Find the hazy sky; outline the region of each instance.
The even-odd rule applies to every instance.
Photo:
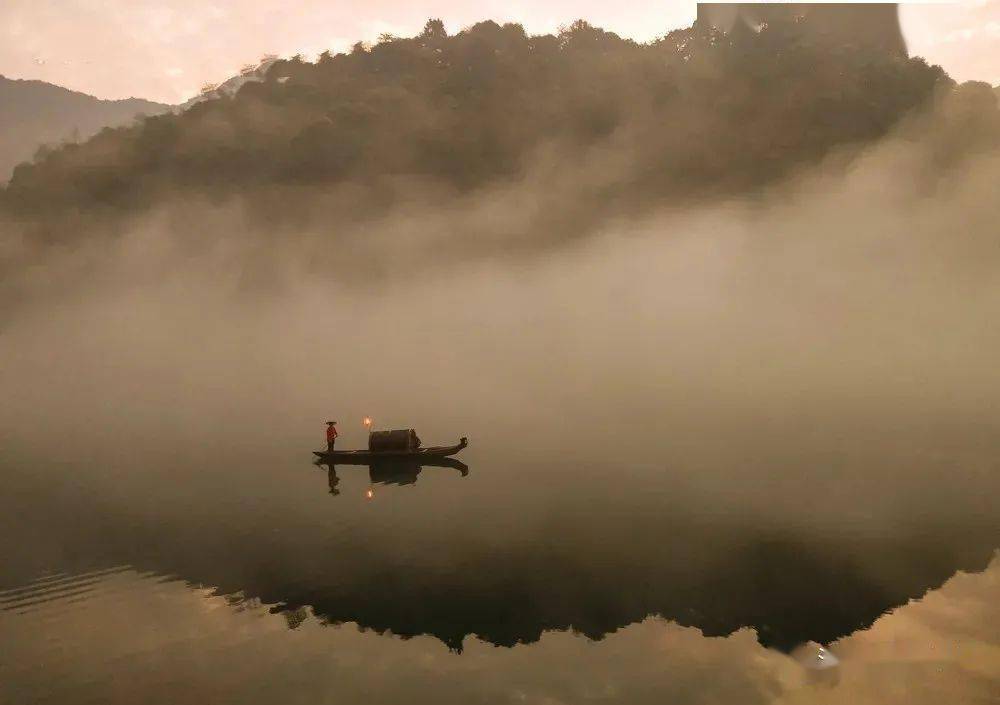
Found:
[[[421,4],[400,0],[369,0],[363,3],[325,0],[17,0],[0,2],[0,73],[11,78],[36,78],[107,98],[134,96],[175,103],[193,95],[202,83],[222,81],[265,53],[314,55],[325,49],[342,50],[358,39],[372,40],[384,32],[406,35],[416,33],[428,17],[441,17],[451,32],[483,19],[520,22],[531,32],[548,32],[577,18],[644,41],[677,27],[691,24],[696,4],[685,0],[637,0],[626,4],[599,0],[549,0],[543,2],[519,0],[430,0]],[[957,79],[977,78],[1000,84],[1000,0],[963,0],[957,3],[903,7],[903,24],[913,52],[941,64]]]

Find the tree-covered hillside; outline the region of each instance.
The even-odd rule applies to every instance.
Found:
[[[600,198],[626,208],[744,192],[765,186],[843,146],[864,144],[881,137],[916,107],[951,104],[943,120],[975,121],[974,130],[964,123],[952,149],[972,133],[995,144],[998,123],[994,91],[983,83],[956,87],[938,66],[861,46],[816,46],[806,40],[801,19],[725,34],[698,26],[675,31],[650,44],[639,44],[578,21],[556,35],[528,36],[520,25],[483,22],[450,37],[439,20],[429,21],[421,34],[411,38],[384,37],[374,46],[357,45],[348,54],[323,54],[315,64],[297,58],[275,62],[264,82],[247,84],[234,96],[204,102],[183,113],[150,117],[133,126],[107,129],[85,143],[67,145],[17,169],[0,202],[7,214],[54,239],[64,237],[65,223],[82,213],[141,213],[167,196],[194,194],[216,200],[279,191],[284,199],[350,189],[352,209],[373,213],[394,202],[399,182],[419,184],[424,191],[456,195],[521,178],[534,164],[549,163],[551,175],[573,177],[580,162],[598,159],[615,175],[598,189]],[[274,222],[297,218],[297,208],[271,207],[267,217]]]
[[[86,139],[105,127],[114,127],[128,123],[139,114],[156,115],[169,110],[170,106],[134,98],[122,100],[102,100],[95,97],[36,80],[14,80],[0,76],[0,183],[6,182],[17,164],[31,160],[39,148],[56,146],[65,141]]]

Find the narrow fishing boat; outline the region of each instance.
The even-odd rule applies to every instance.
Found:
[[[368,449],[314,451],[313,453],[325,463],[358,464],[375,463],[386,460],[402,460],[425,461],[443,458],[456,454],[468,445],[468,438],[462,437],[457,445],[446,446],[420,447],[420,440],[413,429],[386,431],[374,431],[369,433]]]

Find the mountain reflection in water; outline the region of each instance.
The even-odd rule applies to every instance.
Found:
[[[715,640],[661,619],[648,619],[612,634],[598,644],[565,632],[548,632],[535,644],[502,650],[470,638],[463,656],[452,655],[430,637],[401,640],[345,627],[328,627],[307,608],[276,615],[256,600],[237,595],[217,596],[175,580],[122,568],[96,575],[63,578],[63,589],[79,595],[71,601],[40,601],[19,611],[0,611],[0,649],[21,656],[17,665],[6,659],[0,665],[0,702],[211,703],[222,692],[227,702],[308,705],[319,702],[430,703],[582,702],[593,699],[632,703],[768,703],[873,702],[898,704],[995,702],[1000,690],[1000,565],[996,559],[983,574],[955,576],[941,588],[829,646],[837,666],[819,671],[779,652],[761,648],[747,629]],[[58,624],[61,639],[53,643],[50,632]],[[3,593],[0,601],[7,609],[11,598]],[[88,585],[83,596],[73,583]]]
[[[973,491],[974,476],[929,500],[918,485],[893,487],[880,497],[868,489],[868,501],[906,505],[914,520],[891,524],[864,503],[867,479],[843,470],[834,482],[816,487],[820,499],[808,520],[769,522],[745,508],[753,493],[700,495],[677,470],[628,472],[584,465],[490,463],[487,450],[469,460],[478,470],[467,474],[458,462],[433,473],[413,467],[377,467],[336,478],[332,468],[325,487],[289,446],[282,460],[244,454],[244,463],[225,462],[232,452],[174,465],[175,456],[147,453],[140,467],[128,457],[88,470],[75,465],[18,464],[37,471],[11,474],[20,486],[9,512],[21,530],[4,533],[4,587],[15,590],[36,575],[55,570],[70,573],[126,565],[210,587],[217,593],[247,595],[284,612],[309,609],[327,624],[347,623],[404,637],[431,635],[458,652],[471,636],[502,647],[538,641],[546,631],[571,629],[595,640],[654,615],[717,637],[751,626],[761,644],[787,651],[804,642],[828,643],[873,623],[882,614],[941,585],[958,570],[982,571],[997,545],[997,522],[986,493]],[[856,484],[848,494],[859,514],[847,522],[831,490],[845,483]],[[405,484],[369,503],[363,497],[373,483]],[[780,503],[786,490],[773,484],[767,494]],[[343,493],[330,503],[329,488]],[[51,517],[73,517],[64,526]],[[50,486],[36,484],[49,474]]]

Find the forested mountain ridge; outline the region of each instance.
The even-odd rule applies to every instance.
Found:
[[[120,100],[105,100],[37,80],[15,80],[0,76],[0,183],[7,181],[17,163],[30,161],[40,147],[53,148],[68,140],[76,141],[88,138],[103,128],[126,124],[140,114],[155,115],[169,110],[170,106],[136,98]]]
[[[572,176],[576,164],[598,153],[614,174],[589,195],[624,209],[746,192],[763,187],[846,146],[863,145],[882,137],[912,111],[926,107],[935,113],[949,150],[995,143],[1000,130],[994,93],[986,84],[955,85],[942,70],[921,60],[862,46],[819,46],[803,40],[804,21],[773,22],[755,32],[739,26],[727,34],[701,25],[674,31],[654,42],[642,45],[579,21],[555,35],[530,36],[518,25],[483,22],[450,37],[439,20],[430,20],[421,34],[411,38],[383,37],[375,46],[356,45],[348,54],[323,54],[315,64],[296,58],[274,62],[263,82],[246,84],[235,96],[206,101],[184,112],[149,117],[132,126],[107,129],[83,144],[68,144],[18,168],[0,200],[0,209],[48,239],[65,237],[59,222],[65,215],[139,213],[168,195],[192,194],[216,200],[279,191],[283,200],[350,190],[350,215],[333,205],[328,217],[378,213],[395,201],[400,180],[429,192],[457,195],[522,178],[531,165],[547,158],[553,173]],[[301,209],[268,205],[270,222],[297,219]]]

